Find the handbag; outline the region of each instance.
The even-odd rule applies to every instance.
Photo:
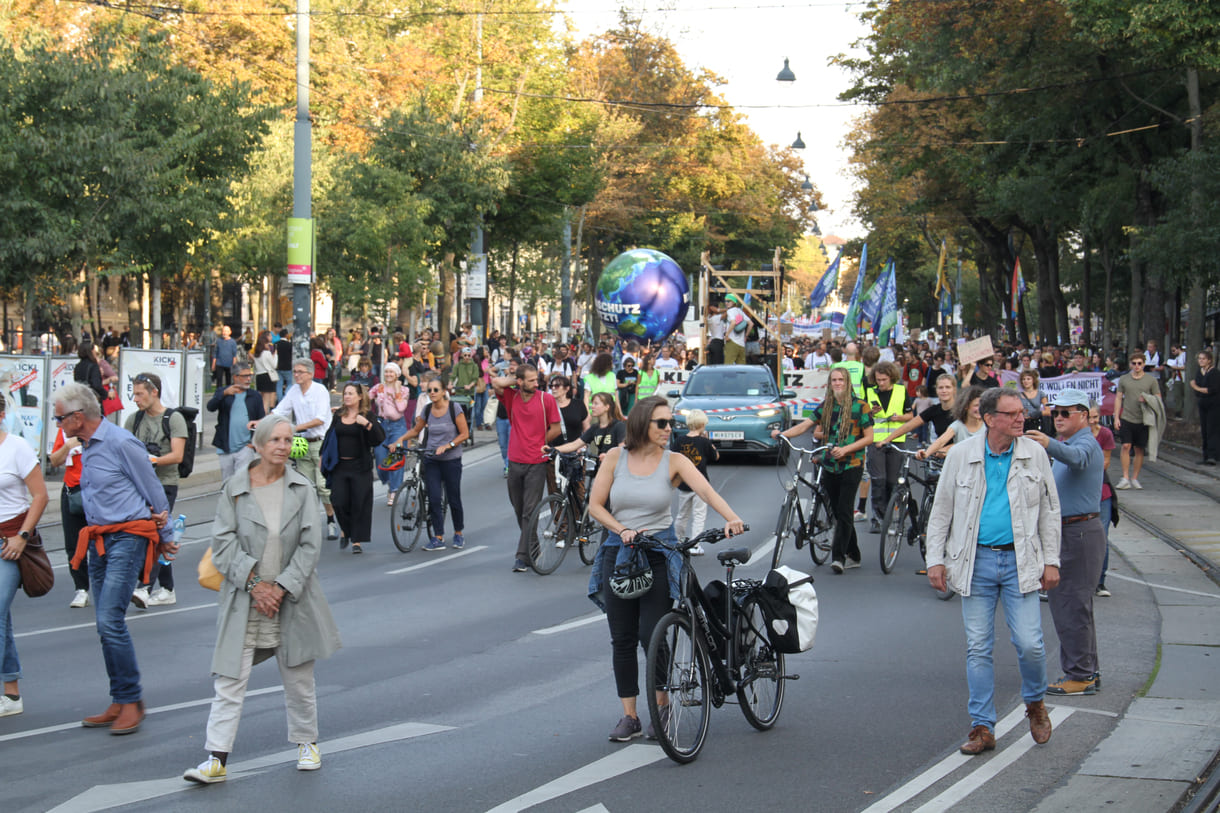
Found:
[[[219,591],[224,579],[223,575],[214,565],[211,546],[209,546],[200,561],[197,569],[199,585],[209,590]]]
[[[80,487],[76,486],[74,491],[70,486],[66,491],[67,497],[68,512],[75,516],[84,517],[83,498],[83,494]]]
[[[123,407],[122,402],[119,396],[116,393],[113,397],[109,397],[102,401],[101,405],[104,416],[108,416],[116,412],[121,411]]]
[[[492,394],[488,399],[482,415],[484,425],[494,426],[497,418],[497,414],[499,406],[499,402],[497,397]]]
[[[54,585],[54,574],[39,533],[35,529],[27,541],[22,554],[17,560],[22,586],[26,594],[31,597],[39,597],[48,593]]]

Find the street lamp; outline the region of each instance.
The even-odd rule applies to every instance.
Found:
[[[789,59],[784,57],[784,64],[782,69],[776,77],[777,81],[784,82],[794,82],[796,78],[789,66]]]
[[[800,187],[802,191],[812,191],[814,187],[810,181],[808,175],[804,175],[804,180]]]
[[[798,133],[796,140],[791,145],[792,149],[802,150],[806,148],[806,144],[802,141],[800,130]]]

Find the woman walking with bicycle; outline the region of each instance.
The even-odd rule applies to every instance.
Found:
[[[423,551],[435,552],[445,549],[443,534],[445,505],[448,504],[454,530],[452,548],[463,549],[464,512],[461,495],[462,445],[469,436],[469,428],[463,410],[450,400],[440,378],[436,377],[426,383],[423,390],[431,402],[416,419],[414,426],[391,445],[392,450],[410,439],[418,437],[427,429],[424,442],[429,457],[423,466],[433,537],[424,545]]]
[[[853,505],[862,475],[866,449],[873,444],[873,422],[867,403],[855,396],[847,369],[837,366],[830,371],[827,397],[811,416],[782,432],[773,431],[772,436],[797,437],[813,428],[815,441],[829,444],[828,457],[822,463],[824,475],[822,483],[830,500],[836,521],[832,549],[832,570],[839,575],[846,569],[859,567],[861,558],[853,517]]]
[[[615,681],[624,714],[610,735],[610,741],[625,742],[642,735],[642,728],[637,714],[638,682],[637,645],[647,649],[654,627],[679,596],[682,556],[673,550],[642,550],[632,544],[639,533],[646,531],[659,540],[675,543],[671,508],[674,487],[682,481],[726,519],[726,534],[733,535],[744,531],[743,522],[686,457],[668,451],[673,422],[671,410],[665,397],[653,396],[636,403],[628,416],[625,447],[611,448],[594,482],[590,499],[590,514],[609,531],[596,556],[589,586],[590,598],[606,612],[611,635]],[[665,709],[669,699],[658,697],[658,704]]]

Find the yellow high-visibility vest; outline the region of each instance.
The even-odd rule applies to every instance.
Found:
[[[879,439],[884,438],[903,425],[904,421],[895,419],[903,414],[906,396],[905,385],[896,384],[892,388],[888,411],[882,408],[879,391],[875,388],[870,388],[867,393],[867,399],[872,409],[875,437]],[[894,443],[900,443],[906,439],[906,434],[889,439]]]

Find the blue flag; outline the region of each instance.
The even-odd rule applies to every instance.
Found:
[[[862,250],[857,277],[844,319],[844,329],[849,339],[856,339],[860,322],[860,299],[867,267],[867,243]]]
[[[881,307],[880,323],[877,342],[880,347],[889,343],[898,318],[896,288],[896,273],[894,263],[891,259]]]
[[[821,307],[831,292],[837,289],[840,261],[842,254],[842,248],[839,253],[819,280],[810,296],[810,308],[815,309]]]
[[[892,272],[894,260],[890,259],[886,268],[865,294],[860,307],[861,324],[866,324],[869,330],[876,332],[880,322],[881,312],[887,284],[887,276]]]

